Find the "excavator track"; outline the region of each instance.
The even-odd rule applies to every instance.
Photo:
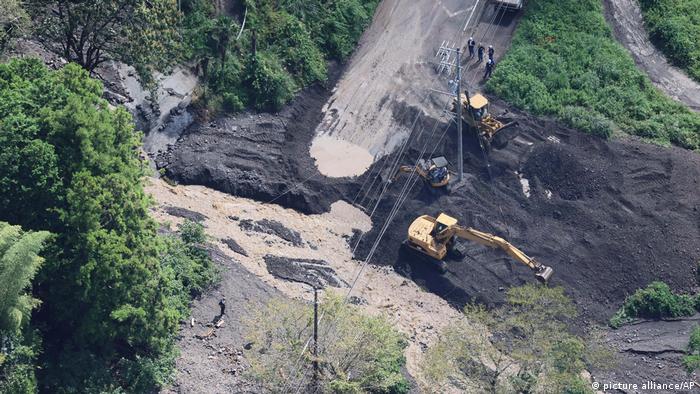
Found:
[[[402,242],[400,253],[401,251],[402,258],[409,258],[413,261],[418,261],[429,264],[437,269],[441,273],[447,273],[447,263],[442,260],[436,259],[426,254],[420,247],[413,244],[407,239]]]

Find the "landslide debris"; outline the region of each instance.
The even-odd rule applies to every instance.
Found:
[[[327,264],[324,260],[313,259],[288,258],[283,256],[267,255],[264,258],[268,272],[277,277],[286,280],[307,284],[319,290],[328,286],[339,288],[349,286],[346,282],[336,274],[334,269]]]
[[[455,216],[461,223],[502,236],[528,254],[555,269],[552,284],[564,286],[580,308],[584,320],[606,321],[628,294],[654,280],[666,281],[674,290],[689,291],[697,284],[693,273],[700,258],[700,203],[697,198],[700,187],[700,158],[695,152],[647,144],[631,137],[607,141],[572,130],[550,119],[532,117],[511,108],[508,116],[520,122],[513,139],[502,149],[492,149],[486,161],[474,138],[465,138],[465,183],[453,186],[450,193],[425,187],[422,182],[416,182],[379,245],[371,264],[391,265],[424,288],[459,306],[474,300],[496,305],[504,301],[503,289],[533,281],[532,272],[500,252],[466,242],[458,245],[465,258],[450,263],[444,275],[414,259],[398,257],[409,223],[422,213],[435,215],[443,211]],[[217,120],[218,127],[199,126],[171,148],[162,164],[168,176],[181,182],[202,184],[225,192],[266,202],[275,198],[275,193],[291,190],[273,202],[305,213],[326,211],[332,202],[342,199],[372,211],[384,185],[392,176],[387,165],[396,158],[394,153],[376,163],[360,178],[328,179],[317,173],[307,151],[318,116],[309,115],[323,103],[322,91],[310,91],[279,115],[247,115]],[[442,120],[421,116],[415,130],[425,129],[419,138],[413,135],[400,164],[415,163],[424,147],[445,157],[456,167],[456,130]],[[355,257],[365,258],[399,195],[408,175],[391,182],[373,216],[374,230],[364,235]],[[400,121],[412,123],[418,110],[410,107]],[[492,99],[492,111],[497,114],[508,108],[500,101]],[[529,181],[529,198],[523,191],[523,179]]]

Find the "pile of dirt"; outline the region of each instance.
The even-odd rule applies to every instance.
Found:
[[[164,169],[168,178],[186,185],[195,184],[205,186],[234,195],[277,204],[308,214],[327,212],[331,203],[358,191],[357,182],[343,178],[330,180],[319,173],[309,153],[309,147],[321,115],[321,108],[330,94],[324,87],[316,85],[307,89],[279,114],[264,114],[246,113],[218,118],[212,122],[193,124],[177,142],[159,155],[155,161],[157,168]],[[337,78],[339,70],[335,70],[329,79],[333,81]]]
[[[303,245],[303,241],[298,231],[289,229],[279,222],[274,220],[264,219],[256,221],[245,219],[239,222],[240,228],[248,231],[252,231],[274,235],[290,243],[295,246],[299,246]]]
[[[224,238],[226,239],[222,239],[222,243],[224,243],[230,249],[236,253],[247,257],[248,255],[244,248],[239,245],[234,239],[230,238]]]
[[[180,207],[168,206],[163,209],[168,213],[173,216],[180,217],[191,221],[198,222],[204,222],[207,218],[206,216],[200,213]]]
[[[348,284],[336,274],[334,269],[327,264],[324,260],[310,259],[288,258],[283,256],[267,255],[264,258],[268,271],[274,276],[285,280],[307,284],[317,289],[322,289],[328,286],[339,288],[348,286]]]
[[[475,299],[488,304],[504,302],[504,289],[534,281],[533,275],[527,267],[512,260],[501,252],[466,242],[459,243],[466,258],[450,263],[444,275],[412,258],[401,258],[398,252],[409,225],[418,215],[446,212],[455,217],[463,224],[502,236],[534,258],[555,269],[552,285],[561,285],[578,305],[584,319],[605,322],[628,294],[654,280],[663,280],[676,290],[691,291],[697,287],[695,274],[700,255],[700,201],[696,198],[700,185],[700,155],[678,148],[663,148],[631,138],[607,141],[565,128],[553,121],[535,118],[517,112],[511,114],[519,121],[518,134],[505,148],[491,150],[487,163],[474,140],[467,138],[465,144],[465,183],[452,188],[452,192],[435,192],[421,182],[416,183],[381,242],[373,264],[392,264],[418,283],[458,306]],[[405,181],[392,183],[372,220],[376,223],[385,221]],[[452,126],[437,149],[455,163],[455,132]],[[417,160],[423,141],[436,138],[428,135],[412,143],[406,162]],[[359,257],[366,256],[378,233],[374,230],[365,236],[359,250]],[[522,175],[529,181],[529,197],[523,192]]]
[[[504,302],[504,289],[534,281],[531,271],[499,251],[464,242],[459,245],[465,259],[450,263],[444,275],[411,259],[400,258],[398,251],[411,221],[421,214],[435,215],[444,211],[456,217],[463,224],[504,237],[531,256],[555,269],[552,284],[564,286],[583,314],[583,319],[605,322],[628,294],[654,280],[663,280],[676,290],[691,291],[696,287],[695,273],[700,254],[700,203],[696,198],[700,185],[700,156],[690,151],[647,144],[633,138],[606,141],[566,128],[554,121],[511,111],[509,116],[518,121],[516,137],[502,149],[493,149],[486,159],[473,137],[465,138],[465,183],[452,187],[451,193],[426,187],[422,182],[416,182],[381,242],[372,264],[392,265],[425,288],[459,306],[474,300],[492,305]],[[299,112],[310,101],[322,102],[319,92],[302,97],[280,116],[226,118],[227,126],[219,130],[203,125],[171,149],[167,176],[191,183],[200,183],[228,193],[268,202],[276,191],[293,190],[274,202],[306,213],[324,211],[337,199],[359,203],[371,213],[384,185],[394,176],[387,170],[396,153],[374,164],[364,176],[352,179],[328,179],[317,173],[307,151],[312,136],[310,124],[319,119]],[[415,163],[425,146],[456,164],[456,130],[442,119],[421,118],[416,128],[425,130],[411,139],[401,164]],[[366,256],[409,176],[392,181],[373,215],[374,231],[364,235],[356,257]],[[491,110],[497,114],[507,107],[496,99]],[[522,181],[529,181],[529,197],[523,193]],[[414,121],[414,116],[404,116],[403,121]]]
[[[606,175],[608,171],[607,162],[598,155],[581,157],[581,153],[572,147],[559,144],[543,144],[535,148],[529,156],[523,167],[524,173],[527,177],[540,181],[542,185],[565,200],[577,200],[584,197],[595,198],[607,182]]]

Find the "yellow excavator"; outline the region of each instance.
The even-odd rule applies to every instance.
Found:
[[[483,147],[488,150],[494,141],[499,146],[508,142],[508,138],[503,136],[498,133],[507,128],[517,125],[517,121],[505,123],[494,117],[489,111],[489,102],[487,98],[481,94],[476,94],[470,97],[467,91],[459,95],[463,106],[462,118],[465,122],[477,135]],[[453,110],[457,111],[456,103],[453,102]]]
[[[449,253],[453,251],[457,238],[466,239],[493,248],[499,248],[519,262],[527,266],[534,272],[536,279],[546,284],[553,274],[553,268],[541,264],[502,238],[494,235],[458,225],[458,220],[442,212],[437,218],[427,215],[422,215],[413,221],[408,230],[408,239],[404,242],[404,246],[425,256],[436,263],[444,273],[447,264],[443,261]]]
[[[448,185],[450,180],[450,173],[447,167],[449,163],[445,157],[441,156],[426,160],[420,159],[415,167],[406,165],[400,166],[395,178],[401,173],[411,173],[414,171],[429,184],[434,188],[440,188]]]

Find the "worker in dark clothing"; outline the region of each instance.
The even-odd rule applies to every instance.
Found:
[[[488,52],[488,56],[490,60],[493,60],[494,52],[493,46],[491,45],[489,45]]]
[[[468,41],[469,58],[473,58],[475,55],[475,48],[476,44],[472,37],[470,37]]]
[[[225,299],[226,298],[222,298],[219,302],[220,310],[220,317],[222,317],[225,313],[226,306]]]
[[[484,79],[490,78],[491,75],[495,64],[494,65],[494,61],[491,59],[489,59],[486,64],[486,68],[484,76]]]
[[[485,50],[484,46],[480,44],[478,47],[478,52],[477,50],[478,56],[478,62],[482,62],[483,61],[484,51]]]

